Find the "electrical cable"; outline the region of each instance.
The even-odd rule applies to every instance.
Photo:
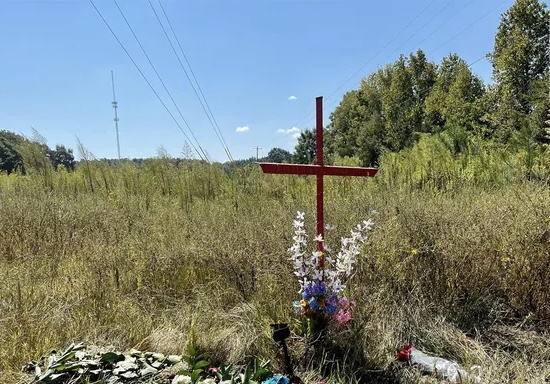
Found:
[[[355,78],[357,74],[358,74],[373,60],[386,48],[394,41],[396,40],[399,35],[403,32],[415,21],[432,5],[437,1],[433,0],[410,20],[408,24],[404,27],[390,40],[380,49],[364,64],[342,83],[324,100],[326,101],[333,97],[336,93],[350,81]],[[304,120],[308,118],[313,112],[313,109],[304,117],[297,120],[292,126],[296,126]],[[451,0],[445,8],[451,3],[456,0]],[[432,18],[428,23],[434,19]]]
[[[436,49],[432,51],[425,56],[429,56],[440,49],[454,39],[477,23],[482,20],[501,6],[506,2],[500,2],[497,6],[492,8],[487,12],[480,17],[475,20],[467,26],[437,47]],[[428,36],[429,37],[439,29],[439,27]],[[396,49],[391,55],[386,58],[386,60],[397,51]],[[482,59],[483,58],[476,60],[475,64]],[[456,16],[456,12],[451,18]],[[328,106],[325,106],[324,110],[328,108]],[[309,119],[307,122],[309,123],[312,119]],[[466,7],[464,6],[460,10]],[[471,0],[468,4],[472,2]],[[398,49],[403,45],[403,43]],[[469,65],[473,65],[473,63]],[[425,41],[426,39],[422,40]]]
[[[118,4],[117,0],[113,0],[116,6],[124,20],[127,26],[131,32],[142,51],[162,85],[175,107],[188,129],[207,161],[209,161],[208,157],[199,143],[186,119],[184,117],[181,111],[161,77],[146,51],[140,41],[130,24],[124,13]]]
[[[390,58],[396,53],[407,43],[434,20],[450,6],[455,0],[450,0],[447,4],[434,15],[428,22],[424,24],[412,34],[400,45],[382,60],[382,62],[386,62]],[[462,7],[459,11],[454,13],[451,17],[446,20],[447,21],[451,19],[463,9],[463,8],[474,0],[471,0]],[[334,106],[336,103],[325,103],[323,109],[324,113],[330,106]],[[340,87],[331,94],[327,101],[335,95],[335,93],[342,87]],[[431,37],[441,26],[429,34],[428,37]],[[356,74],[360,72],[361,71],[357,71]],[[426,37],[422,42],[426,40]],[[311,121],[311,119],[307,122]],[[365,66],[361,67],[364,68]]]
[[[201,159],[201,160],[205,160],[189,138],[179,123],[155,89],[137,64],[124,45],[118,37],[102,14],[97,7],[93,1],[94,0],[89,0],[93,7],[109,30],[133,64],[155,95],[160,102],[171,117],[172,119],[186,138],[188,140],[195,151]]]
[[[173,44],[166,31],[157,13],[152,4],[151,0],[148,0],[151,7],[157,19],[177,58],[201,105],[225,151],[231,162],[235,162],[230,151],[208,102],[197,79],[190,63],[184,51],[165,9],[160,0],[158,2],[166,20],[184,59],[187,64],[190,73],[197,86],[196,89],[187,71],[175,49]],[[202,97],[199,97],[199,92]],[[202,100],[202,99],[204,99],[204,104]]]

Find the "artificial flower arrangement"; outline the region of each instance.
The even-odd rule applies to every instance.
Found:
[[[336,255],[332,255],[330,248],[326,245],[321,235],[317,235],[314,240],[318,243],[323,243],[321,249],[310,253],[306,250],[307,246],[307,234],[304,228],[304,212],[298,212],[293,224],[294,228],[293,245],[289,249],[294,268],[294,274],[298,279],[302,298],[293,302],[293,310],[305,321],[308,334],[324,329],[331,322],[340,325],[346,324],[351,318],[351,312],[356,303],[343,296],[347,281],[352,274],[357,257],[360,253],[362,244],[366,241],[366,233],[373,227],[373,220],[369,218],[351,230],[351,235],[341,239],[341,249]],[[331,226],[325,228],[331,230]]]

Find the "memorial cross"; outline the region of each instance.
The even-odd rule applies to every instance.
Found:
[[[266,163],[259,163],[263,172],[273,174],[316,175],[317,179],[316,189],[317,199],[317,235],[321,235],[324,241],[324,215],[323,176],[368,176],[373,177],[377,172],[377,168],[333,166],[325,166],[323,158],[323,97],[316,97],[316,164],[312,165],[296,164]],[[323,243],[318,241],[318,250],[323,252]],[[324,267],[324,255],[321,258],[321,267]]]

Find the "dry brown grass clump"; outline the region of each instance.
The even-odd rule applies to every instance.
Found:
[[[269,323],[291,320],[291,301],[297,298],[297,284],[293,278],[287,252],[291,242],[293,218],[296,210],[306,210],[308,227],[313,229],[314,183],[305,178],[266,176],[253,169],[230,177],[214,167],[177,168],[161,160],[142,169],[126,165],[119,168],[97,166],[71,174],[53,173],[46,189],[40,177],[0,176],[0,373],[3,382],[14,383],[21,365],[76,340],[125,350],[131,347],[168,353],[183,353],[191,331],[214,362],[241,362],[255,356],[273,359],[279,351],[270,336]],[[315,359],[307,358],[307,347],[295,338],[291,343],[302,377],[316,380],[327,374],[351,382],[362,375],[389,377],[396,349],[409,342],[429,353],[451,358],[466,366],[481,365],[489,382],[540,383],[549,378],[550,349],[546,327],[550,322],[550,192],[542,186],[526,183],[493,190],[479,187],[465,187],[445,193],[429,190],[410,192],[390,191],[364,180],[327,179],[326,221],[338,225],[329,242],[337,239],[376,208],[380,213],[350,285],[350,295],[359,303],[351,328],[333,332],[331,345]],[[391,375],[393,382],[411,383],[421,379],[408,370]],[[335,360],[339,361],[338,371],[322,370]]]

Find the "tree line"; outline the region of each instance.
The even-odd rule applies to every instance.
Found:
[[[331,115],[325,134],[325,150],[328,156],[358,157],[363,165],[378,165],[382,153],[399,151],[413,146],[423,134],[435,134],[445,132],[453,138],[456,152],[460,150],[467,137],[473,136],[504,145],[525,141],[541,145],[550,143],[549,116],[549,88],[548,27],[550,18],[546,4],[537,0],[518,0],[503,14],[495,36],[494,49],[487,55],[493,67],[493,84],[487,84],[471,70],[470,65],[456,54],[450,54],[438,64],[428,60],[422,49],[407,56],[402,55],[394,62],[379,69],[361,81],[359,88],[346,93],[340,103]],[[315,158],[315,129],[309,129],[301,132],[292,160],[301,163],[313,163]]]
[[[56,145],[54,149],[48,147],[43,137],[39,135],[37,131],[33,130],[34,134],[32,139],[6,130],[0,130],[0,172],[3,171],[9,174],[15,172],[24,173],[31,168],[37,168],[42,169],[50,164],[55,169],[62,167],[69,171],[74,170],[76,165],[73,150],[60,144]]]

